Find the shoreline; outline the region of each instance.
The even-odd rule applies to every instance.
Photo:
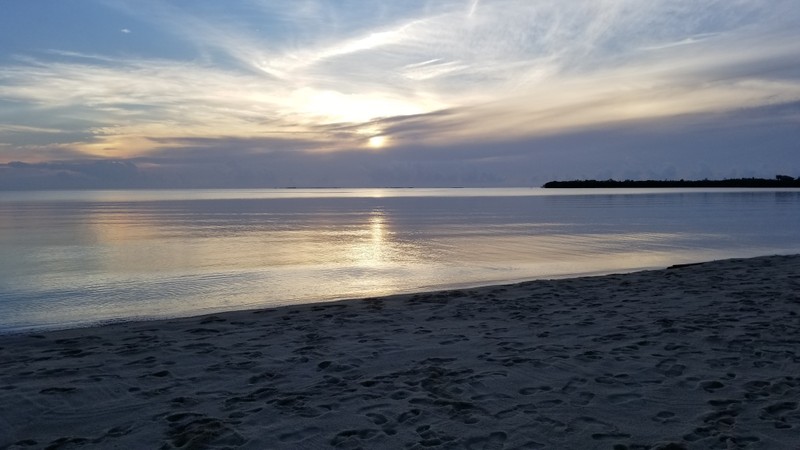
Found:
[[[220,313],[185,318],[122,322],[94,327],[0,335],[0,405],[0,448],[88,447],[158,448],[793,448],[800,424],[800,295],[800,254],[716,261],[629,273],[547,280]]]
[[[501,287],[533,282],[594,277],[619,274],[625,274],[655,270],[665,270],[671,268],[660,265],[651,265],[641,267],[564,273],[555,275],[544,275],[540,277],[525,277],[506,279],[501,278],[492,280],[478,281],[471,283],[451,283],[422,286],[416,289],[382,295],[368,295],[357,297],[350,296],[332,297],[327,300],[318,300],[301,303],[282,303],[270,305],[251,304],[239,309],[216,308],[171,316],[141,316],[114,318],[102,320],[95,322],[77,322],[41,325],[30,325],[11,328],[0,328],[0,337],[9,336],[45,333],[81,329],[90,329],[100,327],[142,322],[155,322],[188,319],[213,315],[293,307],[297,306],[322,305],[341,302],[357,302],[365,299],[378,297],[384,299],[413,295],[434,294],[443,292]],[[685,263],[687,265],[701,264],[709,261]],[[735,259],[748,259],[747,256]],[[780,256],[785,254],[774,254],[773,256]]]
[[[477,281],[473,283],[450,283],[427,285],[401,292],[373,295],[331,297],[325,300],[315,300],[298,303],[293,302],[270,304],[257,304],[242,305],[235,309],[224,307],[207,309],[173,315],[136,316],[105,319],[92,322],[79,322],[39,325],[30,325],[0,328],[0,338],[7,336],[47,333],[62,331],[93,328],[131,323],[168,321],[222,314],[314,305],[322,305],[341,302],[356,302],[375,297],[385,299],[413,295],[434,294],[451,291],[496,288],[539,281],[550,281],[579,278],[588,278],[612,275],[621,275],[658,270],[668,270],[676,266],[688,266],[732,259],[749,259],[762,257],[783,256],[798,254],[790,251],[783,253],[774,253],[767,255],[760,253],[736,257],[722,256],[718,259],[695,260],[683,259],[690,262],[676,262],[669,265],[660,264],[645,265],[637,267],[578,271],[544,275],[537,277],[500,278],[492,280]]]

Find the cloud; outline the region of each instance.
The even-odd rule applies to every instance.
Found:
[[[41,127],[21,125],[9,124],[0,124],[0,136],[10,133],[35,133],[54,134],[61,133],[65,130],[58,129]]]
[[[596,178],[678,178],[771,177],[780,172],[800,177],[800,156],[796,144],[800,102],[712,114],[699,114],[582,130],[571,133],[513,139],[491,143],[473,142],[432,146],[399,144],[385,151],[342,151],[317,153],[314,141],[299,142],[294,139],[234,138],[184,138],[143,156],[122,160],[93,160],[79,159],[31,164],[0,164],[0,188],[194,188],[331,187],[410,186],[433,187],[466,186],[538,186],[553,179]],[[412,130],[425,127],[431,119],[444,119],[446,112],[416,117],[387,119],[387,126]]]
[[[47,189],[117,187],[126,188],[140,186],[141,179],[136,165],[129,161],[101,160],[90,161],[75,160],[67,162],[54,162],[34,163],[16,162],[0,165],[0,188],[7,189],[18,189],[22,188]]]
[[[363,158],[369,137],[384,134],[397,155],[400,150],[446,148],[454,161],[464,156],[458,149],[475,145],[530,142],[607,129],[619,130],[645,122],[685,117],[717,117],[727,112],[800,101],[800,49],[796,27],[800,14],[791,0],[769,2],[662,0],[491,1],[468,0],[384,2],[354,0],[346,7],[319,0],[296,2],[251,1],[224,5],[214,2],[168,3],[156,1],[105,0],[101,2],[162,30],[197,50],[179,59],[156,58],[135,52],[113,55],[53,48],[48,52],[22,56],[0,66],[0,100],[29,111],[30,124],[0,117],[0,132],[35,141],[37,135],[60,136],[60,129],[70,134],[59,145],[89,157],[126,159],[195,155],[216,149],[227,158],[294,152],[305,162],[307,155],[360,150]],[[16,144],[0,148],[0,159],[22,155]],[[28,147],[31,159],[59,142],[45,141],[39,148]]]

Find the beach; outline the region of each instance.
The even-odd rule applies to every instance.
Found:
[[[352,300],[55,331],[0,336],[0,449],[57,448],[176,448],[507,449],[726,449],[731,448],[798,449],[800,438],[800,255],[724,260],[660,270]]]

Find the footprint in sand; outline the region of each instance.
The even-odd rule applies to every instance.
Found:
[[[432,429],[430,425],[425,425],[416,428],[416,432],[421,439],[418,443],[421,446],[427,448],[440,446],[458,439],[456,437],[442,433]]]
[[[655,421],[663,424],[673,422],[677,422],[676,415],[674,412],[668,411],[660,411],[651,419]]]
[[[504,410],[494,414],[494,418],[501,420],[507,419],[516,416],[519,412],[517,407],[513,408]]]
[[[278,438],[281,442],[290,443],[298,443],[308,439],[318,434],[322,430],[316,427],[309,427],[287,433],[284,433],[278,436]]]
[[[620,404],[634,401],[642,399],[642,395],[637,393],[621,393],[617,394],[612,394],[607,397],[610,403],[615,404]]]
[[[368,441],[378,435],[381,431],[374,429],[359,429],[357,430],[347,430],[340,432],[333,437],[330,443],[333,447],[346,448],[355,445],[356,447],[361,448],[364,441]]]
[[[707,392],[714,392],[725,387],[726,386],[722,383],[718,381],[714,380],[710,380],[708,381],[704,381],[700,383],[700,387],[706,391]]]
[[[62,387],[50,387],[52,388],[47,388],[40,390],[41,395],[42,394],[59,394],[72,393],[77,391],[77,389],[72,387],[68,388]]]
[[[664,376],[672,378],[680,376],[685,372],[687,366],[677,363],[676,359],[665,359],[655,366]]]
[[[544,385],[546,386],[531,387],[523,388],[518,391],[522,395],[534,395],[538,394],[542,392],[547,392],[552,391],[552,387],[548,386]]]
[[[800,423],[800,411],[798,411],[798,402],[783,401],[783,402],[773,403],[763,408],[758,416],[763,420],[772,420],[775,428],[782,429],[794,428],[795,424]]]
[[[583,391],[578,393],[576,397],[571,400],[570,403],[573,406],[585,406],[589,404],[594,398],[595,394],[587,391]]]
[[[409,422],[414,420],[421,414],[421,410],[415,408],[403,413],[398,416],[397,422],[402,424],[403,423]]]
[[[607,440],[626,439],[631,437],[631,435],[627,433],[615,432],[610,433],[596,433],[592,434],[592,439],[597,440]]]
[[[576,391],[579,387],[585,385],[588,381],[587,379],[578,377],[574,377],[567,382],[561,389],[561,392],[566,393],[571,393]]]
[[[484,436],[469,438],[464,441],[464,448],[471,450],[499,450],[504,448],[504,444],[507,439],[507,434],[504,432],[494,432],[486,436]]]
[[[374,424],[378,425],[382,425],[388,422],[388,419],[384,415],[377,413],[367,413],[366,415]]]
[[[173,446],[181,448],[206,448],[214,444],[241,446],[247,441],[227,423],[219,419],[192,412],[174,414],[168,417],[169,427],[167,435]]]

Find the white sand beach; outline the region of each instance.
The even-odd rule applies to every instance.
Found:
[[[21,335],[0,336],[0,449],[69,448],[434,449],[710,449],[719,448],[798,449],[800,438],[800,256],[773,256],[750,259],[720,261],[662,270],[326,303]]]

